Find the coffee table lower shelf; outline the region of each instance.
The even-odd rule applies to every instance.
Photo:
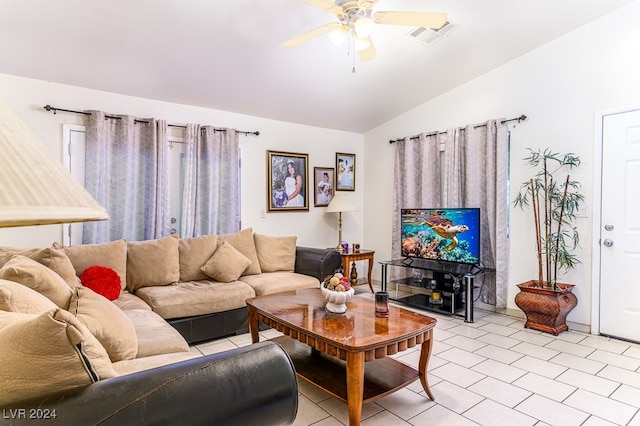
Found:
[[[298,376],[322,390],[346,403],[347,399],[346,362],[334,357],[318,351],[305,344],[286,336],[281,336],[271,340],[281,345],[292,359]],[[363,403],[371,402],[394,392],[419,379],[418,371],[407,365],[392,358],[387,357],[367,362],[365,364]]]

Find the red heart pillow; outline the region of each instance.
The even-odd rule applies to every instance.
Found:
[[[119,297],[121,290],[121,281],[116,271],[110,268],[102,266],[91,266],[84,270],[80,277],[81,284],[88,288],[112,301]]]

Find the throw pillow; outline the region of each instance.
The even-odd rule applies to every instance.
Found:
[[[67,255],[74,267],[77,275],[80,276],[86,268],[96,265],[100,265],[114,269],[120,277],[122,290],[125,288],[126,280],[127,250],[127,242],[123,238],[112,242],[96,244],[83,244],[65,247],[57,243],[53,244],[54,249],[61,250]]]
[[[21,284],[11,281],[0,279],[0,310],[5,311],[32,314],[40,314],[56,308],[56,305],[49,299],[35,291]]]
[[[178,245],[179,243],[179,236],[174,234],[163,238],[145,241],[131,242],[127,242],[127,287],[132,292],[141,287],[148,286],[162,286],[177,282],[180,278]]]
[[[138,346],[135,328],[127,316],[114,304],[102,296],[85,287],[78,287],[71,298],[69,310],[93,335],[103,346],[112,362],[135,358],[138,351]]]
[[[229,282],[236,281],[251,263],[251,260],[237,250],[228,242],[224,241],[209,260],[205,264],[201,270],[208,276],[219,282]]]
[[[4,406],[27,399],[40,397],[64,390],[88,385],[99,380],[117,376],[105,350],[83,325],[67,311],[57,308],[38,315],[8,312],[0,312],[0,366],[0,382],[4,384],[0,388],[0,405]]]
[[[25,249],[6,247],[0,247],[0,268],[15,255],[22,255],[38,262],[52,270],[62,277],[71,288],[75,288],[78,284],[78,280],[75,269],[70,260],[64,252],[51,248],[41,248]]]
[[[191,238],[180,238],[178,247],[179,253],[180,282],[184,282],[202,280],[209,278],[201,271],[201,268],[217,249],[217,235],[213,234],[204,236]]]
[[[254,238],[258,258],[262,272],[275,272],[280,271],[293,272],[295,267],[296,249],[296,245],[297,237],[293,236],[289,237],[273,237],[255,233]]]
[[[4,279],[22,284],[36,291],[49,299],[59,307],[65,309],[68,307],[72,290],[62,278],[52,270],[30,258],[20,255],[16,255],[9,260],[0,270],[0,279]]]
[[[80,276],[80,280],[83,286],[91,289],[111,301],[116,300],[122,292],[120,278],[118,275],[113,269],[98,265],[87,268]]]
[[[225,241],[229,242],[233,247],[245,256],[251,261],[250,266],[240,275],[253,275],[260,274],[261,270],[253,238],[253,231],[251,227],[231,234],[219,235],[218,238],[218,247]]]

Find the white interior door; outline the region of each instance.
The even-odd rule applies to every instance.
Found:
[[[600,333],[616,337],[640,342],[640,276],[635,270],[640,261],[640,110],[636,110],[603,116],[602,184],[600,238],[600,293],[599,297],[600,311]]]
[[[85,126],[64,124],[63,127],[63,146],[65,147],[64,164],[67,169],[80,184],[84,186],[85,170],[84,158],[85,144]],[[64,235],[63,244],[68,246],[82,244],[83,223],[64,224]]]

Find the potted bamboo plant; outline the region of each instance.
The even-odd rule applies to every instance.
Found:
[[[579,193],[580,184],[564,173],[580,165],[580,158],[572,153],[562,154],[553,152],[549,149],[539,150],[529,150],[530,155],[524,159],[525,163],[534,168],[535,173],[528,181],[523,183],[514,201],[514,205],[523,209],[531,209],[535,226],[538,278],[518,285],[520,292],[515,299],[515,303],[525,313],[527,320],[524,327],[551,333],[555,335],[567,329],[566,316],[577,304],[577,298],[572,292],[574,285],[557,282],[558,271],[569,271],[581,262],[572,251],[579,246],[579,234],[574,222],[584,197]]]

